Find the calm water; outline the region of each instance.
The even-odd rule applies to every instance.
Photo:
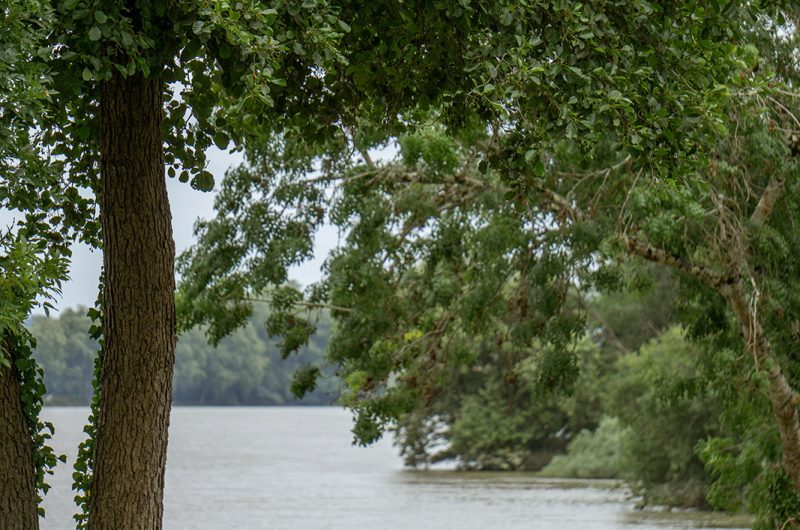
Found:
[[[168,459],[165,500],[165,529],[170,530],[284,529],[301,530],[334,529],[432,529],[487,530],[548,529],[627,530],[709,528],[733,522],[707,519],[703,514],[645,513],[634,510],[624,491],[604,482],[547,480],[517,473],[459,473],[448,471],[406,472],[388,440],[366,449],[351,446],[350,413],[338,408],[259,408],[177,408],[173,410]],[[56,424],[57,433],[53,444],[58,452],[68,454],[69,460],[51,480],[53,488],[45,500],[47,515],[41,530],[71,529],[73,508],[70,486],[71,465],[87,412],[84,408],[45,408],[45,416]]]

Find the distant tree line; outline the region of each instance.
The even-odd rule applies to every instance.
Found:
[[[294,372],[307,365],[323,364],[323,354],[330,331],[330,322],[323,314],[316,332],[299,354],[286,359],[281,358],[279,341],[268,336],[263,324],[268,315],[263,308],[255,311],[248,325],[220,341],[216,347],[210,346],[201,329],[193,329],[180,336],[177,344],[174,380],[174,404],[186,405],[330,405],[338,398],[338,381],[333,374],[333,369],[325,370],[315,391],[309,394],[301,401],[291,393]],[[57,318],[33,317],[29,323],[30,329],[36,341],[35,357],[45,370],[46,402],[51,405],[87,405],[91,402],[93,362],[98,346],[87,334],[91,322],[83,308],[63,310]]]

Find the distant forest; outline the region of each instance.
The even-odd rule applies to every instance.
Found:
[[[330,331],[330,321],[323,316],[317,332],[300,352],[285,360],[281,358],[279,341],[268,336],[263,324],[267,317],[267,311],[257,308],[248,325],[222,340],[217,347],[210,346],[201,329],[194,329],[180,336],[177,343],[173,403],[179,405],[327,405],[335,402],[339,393],[339,384],[332,367],[325,369],[315,391],[298,400],[290,391],[294,372],[305,365],[323,365],[323,355]],[[85,308],[63,310],[57,318],[35,317],[28,323],[37,343],[35,357],[44,369],[47,390],[46,403],[52,405],[87,405],[91,402],[93,362],[99,345],[87,336],[91,321],[87,316]]]

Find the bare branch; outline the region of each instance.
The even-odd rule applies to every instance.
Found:
[[[701,281],[716,290],[720,290],[732,282],[732,278],[715,273],[707,268],[690,262],[665,250],[657,248],[645,242],[640,241],[634,237],[630,237],[622,236],[621,239],[629,253],[650,261],[671,267],[687,274]]]
[[[767,186],[764,190],[750,218],[751,223],[759,226],[765,224],[769,218],[777,201],[784,189],[785,181],[783,177],[773,177],[769,182]]]
[[[587,177],[594,177],[603,175],[607,175],[613,171],[621,168],[630,162],[632,156],[627,155],[624,159],[608,167],[596,170],[584,172],[566,172],[558,171],[554,173],[560,176]]]
[[[791,110],[790,110],[778,100],[770,96],[766,97],[777,106],[779,110],[783,112],[792,119],[796,125],[800,126],[800,121]]]
[[[318,302],[313,302],[302,300],[293,302],[296,305],[312,309],[328,309],[348,313],[355,313],[354,309],[346,307],[329,304]],[[272,300],[264,298],[250,298],[248,297],[241,300],[248,302],[254,302],[271,304]]]
[[[633,351],[623,343],[606,319],[589,303],[584,300],[581,292],[578,290],[578,297],[581,305],[593,319],[595,319],[602,327],[606,337],[614,348],[624,354],[629,354]]]
[[[346,182],[356,180],[363,178],[372,176],[378,173],[379,169],[370,169],[370,170],[346,176],[337,174],[326,174],[310,178],[297,181],[298,184],[311,184],[319,182],[333,182],[331,181]]]
[[[369,154],[368,150],[358,147],[358,151],[361,155],[367,167],[374,170],[376,166],[375,165],[370,155]]]
[[[557,208],[556,214],[566,213],[568,217],[574,221],[581,220],[584,218],[583,212],[576,206],[563,196],[549,189],[540,186],[536,188],[550,201],[551,205]]]

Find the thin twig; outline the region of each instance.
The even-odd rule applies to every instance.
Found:
[[[355,313],[354,309],[346,307],[318,302],[313,302],[302,300],[293,302],[294,305],[297,305],[312,309],[327,309],[349,313]],[[246,297],[241,300],[249,302],[265,303],[270,304],[274,302],[271,299]]]

